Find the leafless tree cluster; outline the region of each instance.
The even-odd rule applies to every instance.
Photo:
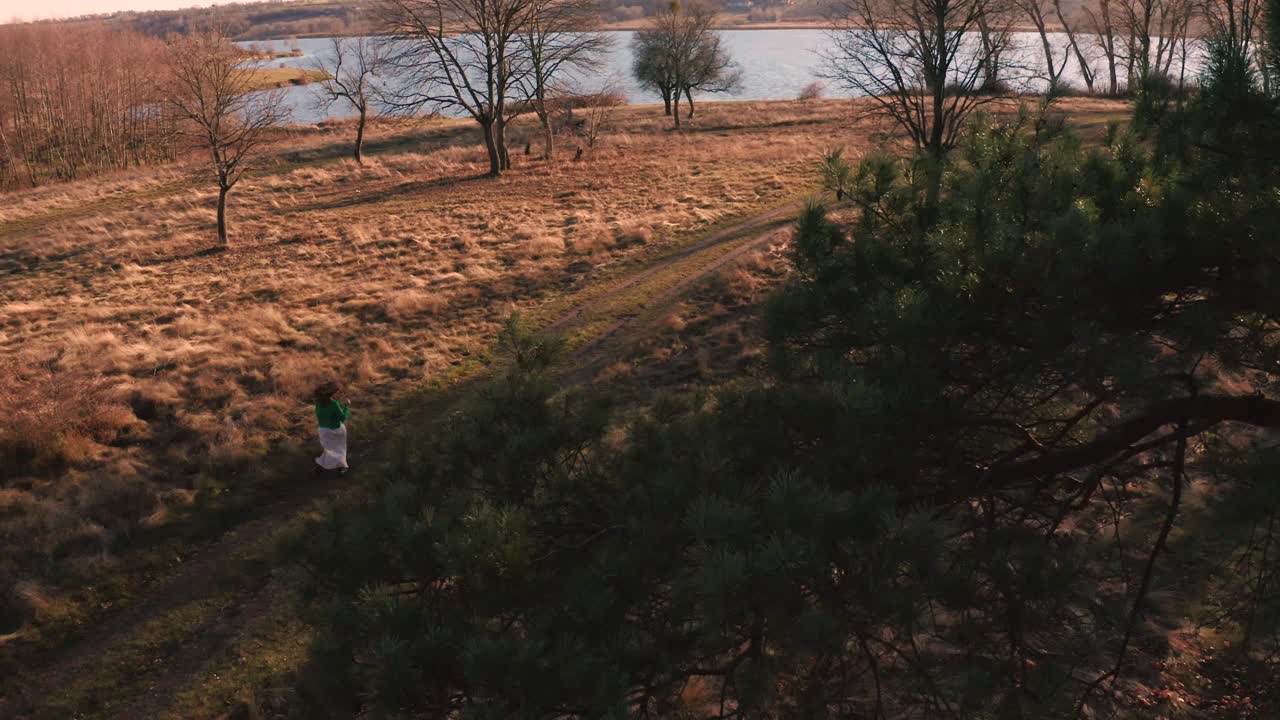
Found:
[[[218,185],[217,228],[219,241],[225,245],[228,241],[226,214],[227,195],[240,180],[255,152],[265,140],[267,132],[285,119],[281,96],[275,92],[254,92],[254,68],[244,62],[244,53],[218,31],[207,31],[175,39],[168,44],[166,67],[169,73],[164,84],[164,96],[182,132],[207,153]]]
[[[832,47],[825,55],[824,77],[845,88],[874,99],[876,111],[892,119],[910,138],[918,149],[938,158],[954,144],[965,121],[976,109],[1000,96],[989,91],[1011,70],[1013,9],[1002,0],[838,0],[832,7],[830,18],[836,29],[831,32]]]
[[[567,93],[576,71],[595,67],[608,43],[607,39],[589,30],[598,23],[596,6],[587,0],[382,0],[379,14],[388,36],[386,62],[397,84],[383,92],[383,103],[394,110],[465,115],[481,126],[489,159],[489,175],[496,176],[512,167],[506,141],[506,127],[516,116],[532,111],[542,120],[548,156],[553,152],[547,102],[555,95]]]
[[[1081,4],[1077,13],[1065,10],[1062,0],[1013,0],[1021,16],[1036,28],[1044,60],[1044,77],[1051,89],[1058,90],[1063,86],[1063,75],[1073,64],[1090,95],[1096,91],[1098,70],[1095,65],[1091,50],[1100,52],[1106,64],[1108,83],[1106,92],[1115,96],[1121,92],[1120,69],[1125,67],[1126,87],[1136,87],[1139,80],[1154,71],[1162,76],[1168,74],[1175,55],[1173,48],[1185,50],[1188,28],[1198,6],[1198,0],[1091,0]],[[1055,47],[1051,39],[1051,33],[1060,33],[1066,38],[1065,47]],[[1152,40],[1156,43],[1156,58],[1150,58]],[[1091,48],[1088,38],[1081,37],[1081,31],[1093,34]],[[1154,62],[1154,66],[1144,66],[1141,57]]]
[[[1200,10],[1197,0],[1127,0],[1122,3],[1122,28],[1126,35],[1125,52],[1130,88],[1137,88],[1156,77],[1169,77],[1174,60],[1180,57],[1185,58],[1189,26]]]
[[[1052,14],[1056,7],[1060,6],[1059,0],[1012,0],[1013,4],[1017,9],[1035,28],[1038,34],[1044,59],[1046,78],[1051,86],[1056,85],[1059,81],[1066,67],[1067,57],[1063,57],[1061,62],[1057,62],[1057,56],[1049,37],[1047,26],[1053,19]]]
[[[1231,44],[1240,57],[1249,58],[1261,77],[1264,85],[1269,90],[1275,82],[1274,65],[1267,56],[1267,44],[1265,36],[1265,3],[1261,0],[1207,0],[1204,7],[1205,21],[1215,37]]]
[[[0,188],[79,178],[99,171],[174,159],[173,126],[165,112],[153,76],[164,49],[161,43],[134,33],[112,30],[100,25],[75,25],[32,24],[0,26]]]
[[[1182,85],[1186,78],[1173,76],[1188,63],[1190,37],[1202,15],[1209,16],[1209,26],[1237,27],[1241,43],[1256,42],[1260,0],[1088,0],[1074,12],[1061,0],[837,0],[831,9],[833,47],[826,55],[824,76],[846,89],[875,99],[876,111],[892,119],[922,151],[938,157],[953,144],[968,115],[982,105],[1026,86],[1028,80],[1041,79],[1055,92],[1063,88],[1067,71],[1074,68],[1090,94],[1099,90],[1114,95],[1145,90],[1159,84]],[[1033,64],[1021,56],[1012,29],[1025,22],[1035,27],[1042,61]],[[1101,89],[1098,75],[1107,74]]]
[[[1064,73],[1073,61],[1090,94],[1095,90],[1096,73],[1093,63],[1081,41],[1078,28],[1079,23],[1075,14],[1064,11],[1062,0],[1013,0],[1014,4],[1024,17],[1028,19],[1037,30],[1045,64],[1044,78],[1052,91],[1062,88]],[[1050,39],[1050,32],[1059,32],[1066,37],[1065,47],[1055,48]],[[1098,0],[1102,3],[1107,3],[1111,0]],[[1056,55],[1060,50],[1061,58]]]
[[[577,74],[594,69],[611,44],[608,38],[602,34],[580,31],[599,22],[595,0],[535,0],[535,8],[520,35],[520,43],[526,56],[527,70],[517,78],[517,85],[527,106],[538,118],[544,134],[544,156],[550,160],[554,155],[554,138],[552,115],[556,100],[574,94],[568,86],[567,74]]]
[[[709,4],[701,0],[692,0],[686,4],[675,2],[654,16],[649,27],[637,32],[633,40],[633,74],[640,84],[662,96],[667,114],[673,117],[676,128],[681,126],[680,102],[682,95],[688,102],[688,117],[692,118],[695,111],[693,92],[714,93],[730,92],[740,85],[741,75],[715,27],[718,12]]]
[[[1140,89],[1147,83],[1170,76],[1174,61],[1185,64],[1188,51],[1188,39],[1194,23],[1215,0],[1204,3],[1194,0],[1091,0],[1082,6],[1083,28],[1091,33],[1105,63],[1107,75],[1107,92],[1113,95]],[[1085,79],[1090,90],[1094,89],[1093,76],[1085,70]]]

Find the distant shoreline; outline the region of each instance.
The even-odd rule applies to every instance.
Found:
[[[719,22],[713,28],[718,31],[810,30],[836,31],[845,28],[823,19],[804,19],[763,22],[751,22],[739,19],[743,16],[730,16],[729,22]],[[286,42],[290,40],[309,39],[324,39],[336,37],[347,37],[374,36],[378,33],[297,33],[299,34],[279,35],[237,39],[240,43],[269,42]],[[651,21],[651,17],[603,24],[597,31],[610,33],[633,32],[645,29]],[[1011,27],[1013,32],[1026,33],[1034,33],[1038,30],[1033,26],[1016,24]],[[1046,25],[1046,32],[1052,34],[1064,32],[1060,25]],[[733,22],[736,17],[739,21]]]

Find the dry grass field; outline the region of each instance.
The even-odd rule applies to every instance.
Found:
[[[202,495],[238,491],[280,447],[310,443],[308,391],[329,375],[343,380],[356,407],[355,427],[400,388],[431,380],[483,352],[498,323],[516,308],[530,309],[608,265],[697,229],[804,192],[815,150],[836,139],[847,110],[831,105],[707,109],[694,133],[669,134],[653,110],[619,109],[614,130],[589,161],[545,163],[521,156],[518,171],[496,182],[481,178],[482,150],[470,125],[451,121],[396,129],[371,144],[375,159],[362,168],[344,159],[346,129],[300,131],[282,139],[272,163],[238,187],[232,197],[232,248],[212,253],[212,186],[200,182],[198,167],[142,172],[11,195],[0,210],[0,343],[5,366],[0,385],[4,487],[0,492],[0,529],[7,571],[30,583],[33,570],[59,564],[82,576],[111,563],[115,546],[136,528],[171,523]]]
[[[721,225],[814,193],[814,164],[822,149],[845,144],[853,156],[883,143],[872,127],[853,125],[848,101],[705,104],[690,128],[676,134],[652,107],[618,107],[595,151],[574,162],[572,138],[562,138],[562,160],[538,160],[535,127],[519,124],[512,130],[514,150],[533,137],[534,154],[515,157],[516,170],[498,180],[483,178],[485,156],[474,127],[462,121],[381,124],[372,129],[366,166],[347,160],[349,128],[338,125],[283,131],[261,167],[232,192],[230,249],[214,247],[213,188],[196,165],[142,171],[13,194],[0,203],[0,417],[0,597],[0,646],[31,641],[42,627],[74,623],[97,612],[105,592],[95,581],[113,573],[139,538],[187,524],[220,498],[251,498],[268,481],[308,481],[313,418],[306,397],[321,379],[339,378],[353,404],[354,463],[391,420],[391,408],[421,386],[446,383],[484,361],[497,327],[515,310],[548,324],[571,294],[677,248]],[[755,322],[748,309],[781,274],[783,248],[775,242],[736,259],[670,313],[636,354],[615,359],[594,377],[658,383],[751,363],[757,352],[744,344],[742,322]],[[1125,111],[1121,103],[1074,99],[1066,107],[1074,123],[1095,134]]]

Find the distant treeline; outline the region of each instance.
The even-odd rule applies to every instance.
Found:
[[[175,34],[186,34],[206,28],[215,23],[229,35],[238,39],[259,39],[295,36],[324,36],[366,34],[374,30],[370,18],[371,2],[349,1],[236,3],[204,8],[130,13],[120,13],[112,17],[114,21],[151,36],[163,38]]]
[[[372,34],[378,30],[371,11],[374,4],[369,0],[277,0],[268,2],[234,3],[169,11],[121,12],[96,18],[152,36],[161,38],[209,27],[214,21],[231,36],[239,40],[253,40],[298,37],[328,37]],[[793,17],[816,18],[820,15],[816,0],[729,0],[720,4],[730,12],[746,13],[750,21],[775,21]],[[600,0],[599,5],[605,22],[625,23],[653,16],[670,5],[670,0]]]
[[[160,40],[135,32],[89,23],[65,25],[39,24],[0,26],[0,188],[39,184],[53,180],[70,180],[107,170],[169,160],[175,155],[174,126],[163,108],[155,76],[164,47]]]

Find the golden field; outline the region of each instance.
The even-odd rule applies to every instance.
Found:
[[[830,104],[706,108],[693,131],[674,135],[651,108],[618,109],[612,130],[592,156],[576,163],[567,139],[561,162],[518,157],[516,171],[499,180],[482,179],[483,150],[471,125],[457,120],[375,128],[366,166],[346,160],[347,128],[304,128],[282,135],[263,168],[236,188],[230,200],[231,248],[218,253],[212,232],[214,185],[202,181],[199,165],[140,172],[12,194],[0,210],[0,346],[5,366],[0,388],[5,483],[0,496],[0,529],[7,571],[24,576],[33,568],[60,562],[82,575],[110,562],[121,539],[139,527],[169,524],[202,495],[236,491],[253,480],[255,467],[284,449],[311,443],[308,392],[323,377],[341,378],[356,407],[356,421],[403,388],[430,381],[483,351],[499,322],[517,308],[532,309],[609,265],[712,224],[807,191],[814,153],[846,131],[847,106]]]
[[[595,283],[670,252],[735,219],[746,218],[816,192],[814,166],[823,149],[844,144],[853,156],[886,144],[877,127],[854,123],[849,101],[705,103],[688,128],[677,134],[653,107],[616,107],[596,148],[574,161],[575,138],[561,137],[559,160],[540,160],[537,127],[519,122],[511,131],[514,152],[532,140],[532,153],[514,157],[515,170],[499,179],[484,178],[486,158],[475,126],[463,121],[383,122],[370,129],[365,166],[347,159],[351,129],[341,123],[281,131],[258,167],[231,193],[229,249],[214,246],[214,185],[197,162],[9,194],[0,207],[0,418],[0,581],[14,587],[12,607],[0,607],[0,646],[30,640],[33,628],[96,613],[97,595],[82,588],[115,568],[141,540],[186,524],[221,498],[252,498],[267,483],[309,482],[313,416],[307,397],[319,380],[339,378],[353,404],[353,461],[370,453],[396,405],[424,385],[448,383],[484,361],[496,329],[515,310],[549,325],[568,297],[588,293]],[[743,356],[738,317],[780,271],[782,249],[775,244],[735,261],[662,320],[637,355],[624,356],[593,377],[599,380],[676,368],[676,378]],[[1126,111],[1120,102],[1074,99],[1064,105],[1074,123],[1096,133]],[[695,335],[714,339],[706,350],[689,350]]]

